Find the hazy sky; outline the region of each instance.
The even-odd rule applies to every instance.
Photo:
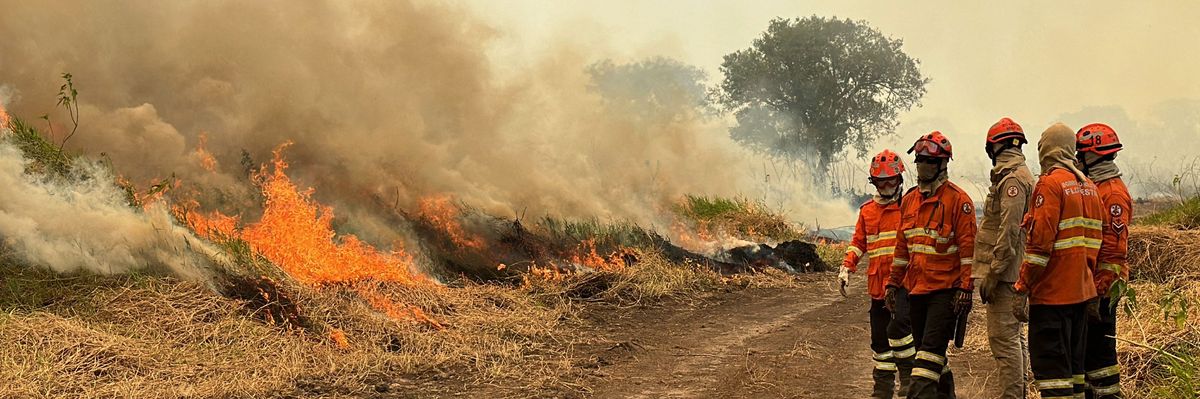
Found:
[[[943,1],[929,2],[835,1],[507,1],[468,1],[463,4],[497,28],[493,57],[503,64],[515,59],[535,58],[559,46],[575,46],[598,57],[628,60],[662,54],[706,69],[713,83],[721,78],[718,67],[724,54],[747,47],[773,17],[834,16],[865,20],[891,37],[904,39],[904,51],[920,60],[922,72],[932,79],[921,108],[903,115],[898,137],[881,143],[902,150],[919,134],[936,128],[949,135],[962,161],[983,164],[982,134],[1000,116],[1011,116],[1036,136],[1052,122],[1062,119],[1076,128],[1088,117],[1114,117],[1113,125],[1128,143],[1127,160],[1180,149],[1180,142],[1166,143],[1155,135],[1155,123],[1137,122],[1149,118],[1171,118],[1158,112],[1164,102],[1175,100],[1200,100],[1200,22],[1200,1],[1018,1],[996,2]],[[1186,148],[1198,148],[1196,128],[1177,134]],[[1190,113],[1195,103],[1187,103],[1180,112]],[[1037,150],[1027,147],[1027,154],[1034,157]]]

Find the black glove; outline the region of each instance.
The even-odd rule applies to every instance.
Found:
[[[1087,316],[1090,322],[1100,322],[1102,318],[1100,310],[1100,301],[1098,297],[1087,302],[1086,307]]]
[[[987,304],[991,302],[997,286],[998,279],[990,276],[979,279],[975,279],[973,283],[976,287],[979,287],[980,297],[983,304]]]
[[[960,289],[956,294],[953,304],[953,310],[956,315],[964,315],[970,312],[973,303],[972,292],[968,290],[964,290]]]
[[[1028,295],[1023,293],[1018,293],[1013,304],[1013,316],[1020,322],[1029,322],[1029,314]]]
[[[895,312],[896,298],[896,286],[887,286],[884,301],[884,307],[890,312]]]

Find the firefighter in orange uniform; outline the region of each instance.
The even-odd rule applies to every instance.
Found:
[[[1116,354],[1116,306],[1107,295],[1113,283],[1118,280],[1128,281],[1129,272],[1126,261],[1128,236],[1127,227],[1133,213],[1131,196],[1121,178],[1121,173],[1115,162],[1116,153],[1121,150],[1122,146],[1115,131],[1105,124],[1094,123],[1081,128],[1076,135],[1076,156],[1088,177],[1096,184],[1103,207],[1102,240],[1098,256],[1098,265],[1095,271],[1095,285],[1099,298],[1099,318],[1089,319],[1086,338],[1085,377],[1088,387],[1087,398],[1112,399],[1121,398],[1119,369]]]
[[[1029,352],[1036,385],[1043,398],[1070,398],[1084,396],[1084,355],[1088,313],[1095,313],[1098,309],[1096,286],[1093,276],[1101,243],[1103,211],[1097,188],[1074,163],[1075,133],[1059,122],[1047,129],[1039,141],[1038,150],[1042,172],[1034,189],[1029,213],[1021,225],[1027,231],[1024,258],[1019,278],[1014,288],[1020,296],[1014,305],[1016,319],[1029,322]]]
[[[839,277],[843,285],[847,282],[848,274],[856,272],[858,263],[865,255],[868,259],[868,293],[871,297],[870,316],[871,347],[874,353],[873,388],[872,399],[891,399],[896,390],[898,373],[900,387],[899,396],[906,395],[915,350],[909,321],[906,294],[901,290],[895,293],[895,313],[884,307],[885,286],[893,260],[897,231],[900,221],[900,209],[899,202],[902,192],[904,165],[899,156],[891,150],[884,150],[872,159],[870,170],[870,182],[877,188],[877,195],[861,206],[855,232],[845,256]]]
[[[919,185],[905,194],[901,201],[901,221],[896,243],[894,259],[884,299],[893,310],[902,289],[907,291],[910,319],[917,351],[914,361],[908,398],[955,398],[953,377],[945,356],[949,343],[954,336],[957,318],[970,312],[972,296],[971,268],[976,229],[976,220],[973,202],[966,192],[948,180],[948,163],[952,156],[952,145],[945,136],[935,131],[920,138],[908,152],[915,154]]]

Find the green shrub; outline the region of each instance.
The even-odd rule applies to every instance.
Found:
[[[51,142],[32,126],[19,118],[13,117],[9,125],[13,133],[6,138],[24,153],[25,157],[31,161],[28,172],[62,177],[66,177],[71,171],[73,158]]]
[[[1142,224],[1170,226],[1181,229],[1200,229],[1200,197],[1194,197],[1182,203],[1163,211],[1148,216],[1141,220]]]

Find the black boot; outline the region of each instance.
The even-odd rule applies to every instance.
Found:
[[[938,397],[941,399],[955,399],[956,397],[953,375],[948,365],[941,376],[938,385]]]
[[[896,382],[896,371],[886,371],[877,369],[873,371],[874,386],[871,398],[874,399],[892,399],[894,393]]]
[[[897,359],[896,362],[898,370],[899,385],[898,394],[898,398],[906,398],[908,394],[910,383],[911,385],[911,373],[913,366],[912,357],[905,359]]]

